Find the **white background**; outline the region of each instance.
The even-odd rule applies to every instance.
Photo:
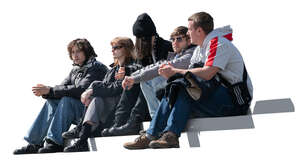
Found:
[[[8,0],[0,2],[0,56],[1,60],[0,69],[0,99],[1,103],[0,136],[1,164],[15,163],[48,164],[61,163],[84,164],[163,164],[191,164],[295,164],[299,163],[299,111],[299,69],[299,17],[300,13],[296,1],[264,1],[260,0],[238,1],[229,0],[225,1],[206,0],[156,1],[137,1],[116,0],[110,1],[71,1]],[[201,148],[189,148],[158,150],[128,151],[121,146],[112,148],[108,147],[93,153],[59,154],[44,154],[17,156],[12,155],[13,150],[26,144],[23,138],[39,111],[44,102],[42,98],[35,97],[31,91],[31,86],[41,83],[52,86],[61,82],[71,69],[71,65],[66,48],[70,41],[77,38],[87,38],[94,47],[99,57],[97,59],[108,65],[112,62],[110,42],[115,36],[127,36],[135,39],[132,34],[132,26],[138,15],[146,11],[152,18],[156,25],[158,33],[166,40],[174,28],[181,25],[187,26],[187,18],[194,13],[201,11],[206,11],[214,17],[216,28],[230,24],[233,29],[233,42],[241,52],[245,61],[254,86],[254,100],[262,100],[286,98],[291,98],[295,106],[295,112],[274,114],[257,115],[253,116],[255,129],[203,132],[200,136]],[[107,143],[124,143],[124,138],[114,138],[114,142],[107,139]]]

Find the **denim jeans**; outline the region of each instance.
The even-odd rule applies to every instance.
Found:
[[[69,97],[64,97],[60,99],[47,99],[44,105],[27,134],[24,138],[28,143],[33,144],[42,144],[44,139],[49,139],[59,145],[63,145],[62,133],[68,130],[71,124],[77,124],[82,116],[84,111],[84,105],[80,101],[80,100]]]
[[[232,97],[229,93],[228,89],[220,85],[216,90],[210,97],[196,101],[190,98],[185,89],[180,89],[178,96],[174,105],[172,109],[169,108],[169,104],[166,98],[164,97],[161,102],[154,116],[151,121],[149,129],[148,128],[147,133],[155,137],[159,137],[161,133],[165,132],[170,131],[174,133],[180,138],[181,133],[185,128],[187,121],[192,114],[196,114],[198,118],[199,117],[213,117],[226,116],[233,115],[236,109],[232,102]]]
[[[141,89],[147,102],[149,113],[152,119],[155,114],[155,113],[158,108],[160,102],[158,98],[156,96],[156,91],[163,88],[167,85],[166,79],[160,76],[146,82],[142,82],[140,83]]]

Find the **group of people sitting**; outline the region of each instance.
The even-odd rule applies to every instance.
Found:
[[[174,29],[170,36],[170,40],[165,40],[158,35],[156,28],[150,16],[145,13],[138,16],[133,26],[133,33],[136,38],[135,45],[129,37],[116,37],[110,42],[114,62],[109,70],[104,64],[96,60],[97,55],[88,39],[76,39],[70,42],[67,47],[70,58],[73,62],[73,67],[66,79],[59,85],[52,87],[42,84],[38,84],[32,88],[34,95],[43,97],[46,101],[40,112],[24,139],[28,142],[27,146],[15,150],[14,154],[69,152],[89,151],[87,140],[91,137],[131,135],[141,135],[132,142],[125,143],[124,147],[128,149],[167,148],[179,148],[179,138],[184,129],[189,118],[198,117],[212,117],[242,115],[247,114],[253,94],[252,84],[241,56],[238,50],[232,43],[232,28],[228,26],[214,29],[214,22],[212,16],[205,12],[198,12],[188,18],[188,27],[180,26]],[[76,142],[69,146],[64,146],[64,139],[72,139],[77,138]],[[148,129],[144,131],[142,125],[142,121],[151,121]],[[72,123],[76,125],[73,129],[69,130]]]

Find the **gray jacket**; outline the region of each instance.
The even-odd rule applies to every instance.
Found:
[[[159,76],[158,71],[160,65],[167,62],[168,61],[170,61],[172,66],[176,67],[174,68],[184,69],[188,68],[188,67],[190,64],[190,60],[193,54],[193,52],[196,46],[195,45],[191,45],[186,49],[177,54],[173,52],[168,53],[167,61],[157,61],[159,62],[147,66],[141,69],[140,69],[130,75],[133,77],[135,83],[138,83],[148,81],[154,78]],[[175,58],[175,56],[178,56],[178,58]]]

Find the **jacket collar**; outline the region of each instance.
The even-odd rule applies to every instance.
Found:
[[[210,41],[214,38],[219,37],[223,37],[229,40],[230,41],[232,41],[233,40],[232,35],[233,31],[231,27],[229,26],[231,25],[228,25],[223,27],[217,28],[215,29],[206,36],[203,42],[202,47],[206,47]]]
[[[85,67],[86,68],[87,66],[87,68],[91,67],[96,60],[93,56],[92,58],[91,58],[85,62],[85,64],[81,66],[77,64],[74,64],[73,62],[73,66],[76,67],[82,68]]]

